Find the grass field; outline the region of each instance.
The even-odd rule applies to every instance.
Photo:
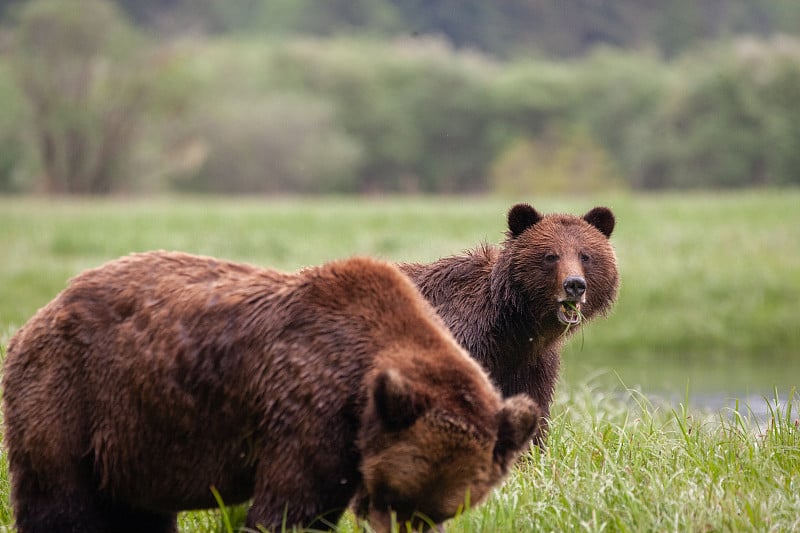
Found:
[[[590,325],[567,345],[548,449],[531,453],[503,488],[483,506],[452,522],[448,531],[628,531],[795,530],[800,528],[800,431],[796,422],[800,399],[792,390],[800,384],[800,321],[795,313],[800,291],[800,191],[762,191],[753,193],[525,199],[544,211],[583,212],[600,203],[613,207],[619,221],[613,239],[619,258],[623,286],[613,316]],[[497,242],[503,237],[505,213],[514,200],[475,197],[436,199],[190,199],[82,200],[0,199],[0,344],[38,308],[52,298],[73,274],[129,252],[160,248],[207,254],[289,270],[335,258],[363,254],[404,261],[430,260],[469,248],[481,241]],[[694,411],[652,403],[632,387],[683,395],[689,387],[684,407],[694,391],[759,392],[777,390],[783,400],[771,408],[772,421],[748,420],[733,414],[707,417]],[[193,513],[182,516],[183,531],[221,531],[218,513]],[[11,523],[5,495],[0,496],[0,525]],[[7,476],[0,470],[0,492],[7,491]],[[352,520],[344,520],[342,531],[358,530]]]
[[[753,380],[782,388],[799,384],[786,379],[800,374],[800,329],[796,307],[800,294],[800,190],[751,193],[653,196],[619,196],[596,199],[542,198],[533,202],[540,210],[582,213],[596,204],[608,204],[615,210],[619,222],[612,238],[618,253],[622,285],[618,303],[611,318],[590,325],[564,352],[566,375],[579,379],[602,367],[617,371],[626,385],[684,390],[686,374],[703,389],[744,390]],[[161,248],[213,255],[287,270],[361,253],[401,261],[430,260],[475,246],[480,241],[499,242],[505,228],[505,213],[514,201],[497,198],[263,200],[160,199],[156,200],[60,201],[0,198],[0,332],[16,328],[65,286],[67,279],[81,270],[131,252]],[[652,373],[651,361],[659,361],[659,374]]]

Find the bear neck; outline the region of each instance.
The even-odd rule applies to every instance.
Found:
[[[498,250],[493,260],[488,284],[490,288],[490,299],[492,303],[492,330],[499,340],[500,347],[509,353],[503,357],[516,356],[526,359],[533,353],[537,353],[557,341],[560,335],[552,334],[532,307],[531,303],[512,282],[511,255],[505,247]]]
[[[487,245],[483,245],[463,255],[452,256],[427,264],[400,264],[401,268],[416,284],[424,295],[434,307],[461,345],[487,366],[491,367],[512,361],[525,362],[558,341],[541,323],[529,304],[512,285],[510,270],[510,258],[503,248]]]

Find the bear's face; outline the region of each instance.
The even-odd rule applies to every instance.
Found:
[[[545,329],[560,329],[576,326],[583,320],[607,311],[615,300],[619,282],[615,254],[609,240],[615,224],[614,216],[609,209],[602,207],[594,208],[582,217],[567,215],[541,215],[528,204],[517,204],[508,213],[509,229],[505,252],[509,254],[510,277],[513,285],[536,318],[539,325]]]
[[[431,401],[415,393],[411,384],[395,371],[382,372],[375,380],[370,409],[378,420],[379,428],[363,441],[365,452],[362,471],[368,501],[361,503],[372,527],[379,531],[389,531],[393,513],[397,524],[409,522],[414,530],[430,528],[452,517],[469,505],[475,505],[484,499],[492,488],[503,479],[511,465],[527,446],[539,422],[540,410],[534,401],[523,394],[503,401],[492,395],[492,415],[481,428],[476,426],[459,413],[431,405]]]

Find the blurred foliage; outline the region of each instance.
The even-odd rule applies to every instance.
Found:
[[[289,95],[272,95],[255,101],[233,100],[214,107],[209,113],[197,116],[193,131],[196,141],[195,149],[203,153],[194,172],[175,182],[178,189],[210,192],[233,193],[239,192],[274,193],[352,192],[355,188],[351,180],[361,155],[360,146],[337,126],[333,119],[331,106],[328,102],[299,98]]]
[[[107,0],[93,0],[90,16],[60,0],[30,0],[5,11],[13,13],[0,38],[0,191],[41,191],[57,193],[103,193],[119,191],[187,191],[227,193],[407,192],[591,192],[609,189],[699,188],[800,185],[800,41],[785,35],[764,39],[744,37],[698,46],[670,60],[655,52],[600,48],[568,61],[510,55],[505,59],[469,50],[468,40],[429,36],[436,28],[424,26],[417,3],[360,0],[352,10],[345,2],[332,2],[315,11],[311,2],[263,1],[228,3],[200,0],[189,11],[182,0],[121,2],[122,12]],[[627,17],[636,10],[650,14],[649,3],[620,12],[623,0],[593,7],[596,18],[582,24],[603,27],[601,16]],[[465,19],[514,14],[511,4],[466,4],[460,9]],[[197,28],[195,35],[169,39],[162,34],[169,25]],[[379,38],[411,24],[421,33],[417,37]],[[434,1],[442,25],[454,6]],[[694,13],[704,17],[711,8],[697,5]],[[768,33],[774,23],[753,27]],[[317,36],[289,35],[296,30]]]
[[[18,129],[20,124],[29,122],[22,96],[13,79],[12,70],[8,64],[0,64],[0,148],[0,191],[13,192],[24,189],[25,185],[22,181],[23,168],[31,161],[32,157],[21,134]]]
[[[800,184],[800,109],[796,104],[800,99],[800,42],[783,38],[766,43],[747,39],[738,41],[731,47],[706,51],[687,58],[681,69],[684,74],[679,85],[669,95],[668,101],[656,110],[643,147],[641,164],[633,170],[632,180],[642,188],[663,187],[738,187],[756,185]]]

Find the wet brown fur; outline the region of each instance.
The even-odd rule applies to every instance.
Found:
[[[395,511],[402,522],[418,512],[441,521],[454,514],[468,491],[476,503],[502,478],[537,425],[539,408],[526,396],[503,401],[483,370],[461,349],[417,290],[396,267],[368,259],[350,259],[290,274],[180,253],[156,252],[125,257],[79,275],[10,340],[4,378],[5,443],[9,455],[13,503],[19,532],[175,531],[178,510],[216,506],[210,487],[215,487],[228,505],[254,498],[246,524],[280,528],[281,522],[319,527],[335,523],[354,495],[358,494],[362,511],[379,531],[388,528],[389,512]]]
[[[586,299],[581,310],[585,321],[608,312],[616,298],[619,282],[615,254],[609,240],[615,224],[614,215],[606,208],[595,208],[582,217],[565,214],[542,215],[527,204],[518,204],[509,210],[507,239],[499,246],[483,245],[462,255],[444,258],[430,264],[400,264],[401,268],[418,286],[462,346],[487,369],[506,397],[524,392],[533,397],[548,416],[558,375],[562,343],[567,336],[578,330],[578,326],[566,327],[557,320],[558,300],[564,296],[563,282],[569,276],[582,276],[586,282]],[[536,438],[541,442],[543,433]]]

